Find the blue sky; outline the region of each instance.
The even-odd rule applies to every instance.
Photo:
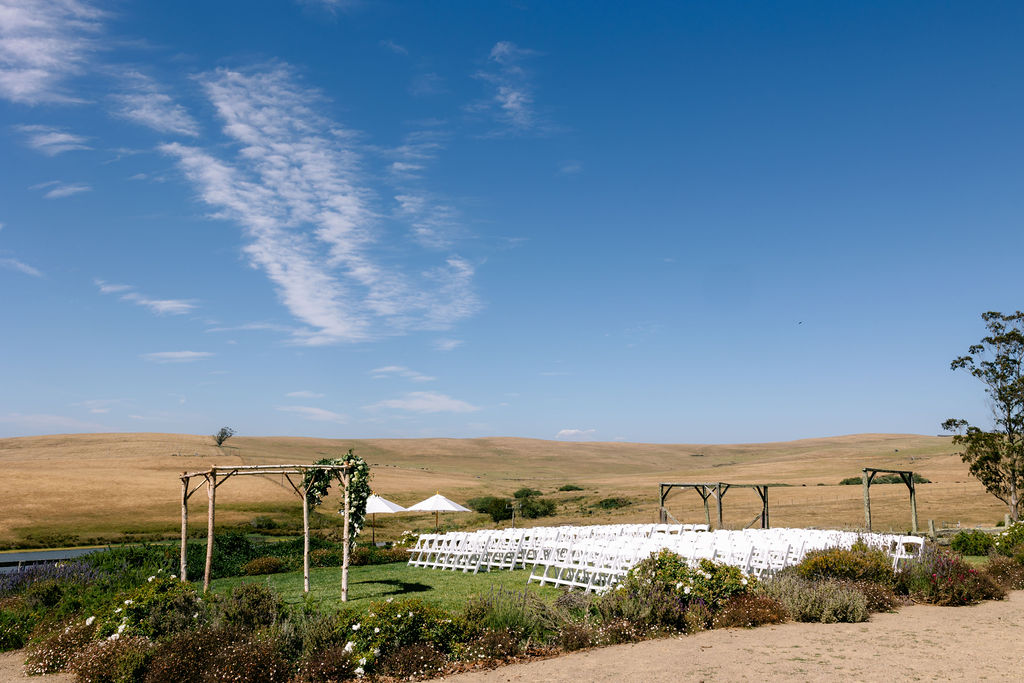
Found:
[[[607,2],[113,2],[0,0],[0,436],[102,431],[209,432],[228,424],[242,434],[349,437],[496,436],[664,442],[745,442],[869,432],[936,433],[946,417],[987,420],[981,387],[947,367],[983,334],[981,311],[1022,309],[1019,258],[1022,245],[1024,7],[1018,3]]]

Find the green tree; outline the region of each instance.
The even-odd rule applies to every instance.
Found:
[[[988,432],[961,419],[947,419],[942,426],[946,431],[956,432],[952,442],[964,449],[958,454],[969,466],[971,474],[984,484],[988,492],[1007,504],[1011,518],[1016,521],[1021,518],[1024,490],[1024,312],[1018,311],[1010,315],[990,311],[982,315],[989,333],[979,343],[970,347],[967,355],[955,359],[951,364],[952,370],[966,370],[984,384],[994,416],[994,426]]]
[[[222,427],[218,432],[213,435],[215,442],[218,447],[222,446],[225,441],[233,436],[235,432],[231,427]]]

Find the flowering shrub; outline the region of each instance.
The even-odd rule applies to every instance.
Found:
[[[241,569],[242,574],[249,576],[273,574],[282,572],[286,570],[286,565],[284,561],[277,557],[265,556],[251,560],[243,565]],[[313,551],[311,554],[311,561],[313,555],[324,551]],[[312,566],[326,566],[317,564]]]
[[[984,599],[1002,599],[1006,592],[992,578],[968,565],[959,555],[933,546],[926,546],[919,557],[912,559],[902,567],[898,578],[901,586],[915,599],[939,605],[954,606],[972,604]]]
[[[239,641],[229,645],[220,650],[217,655],[208,661],[204,681],[208,683],[234,682],[287,683],[291,677],[289,664],[270,642],[256,639]]]
[[[0,574],[0,597],[17,594],[25,591],[40,582],[45,582],[51,585],[64,586],[69,585],[84,586],[95,582],[107,574],[82,561],[34,565],[13,572]]]
[[[140,636],[130,636],[114,640],[108,640],[91,643],[75,656],[68,668],[75,673],[77,683],[134,683],[141,680],[145,672],[153,645],[147,638]]]
[[[784,606],[773,598],[760,594],[743,594],[731,598],[724,603],[720,611],[714,615],[712,622],[714,628],[734,628],[739,627],[750,628],[767,624],[775,624],[785,622],[788,616]]]
[[[559,632],[558,643],[562,650],[567,651],[573,651],[583,649],[592,646],[596,636],[594,628],[590,624],[569,622],[563,625]]]
[[[486,664],[506,659],[519,653],[521,645],[520,638],[507,632],[484,629],[472,640],[464,646],[456,650],[457,655],[461,660]]]
[[[901,600],[889,586],[868,581],[840,581],[841,585],[855,590],[865,597],[868,612],[887,612],[892,611],[901,604]]]
[[[1000,554],[1008,556],[1012,555],[1016,547],[1024,545],[1024,519],[1010,524],[1001,533],[996,536],[993,545],[994,550]]]
[[[381,659],[376,669],[379,673],[403,679],[435,678],[445,670],[447,663],[447,658],[433,645],[429,643],[417,643],[399,648]]]
[[[809,552],[795,569],[797,574],[804,579],[813,580],[832,578],[856,581],[867,581],[892,586],[895,581],[895,575],[892,569],[892,559],[883,551],[862,546],[854,549],[836,548]]]
[[[419,535],[409,530],[404,530],[395,544],[396,547],[405,548],[414,546],[417,542],[419,538]]]
[[[210,620],[210,609],[193,587],[176,579],[153,576],[147,581],[134,589],[100,620],[97,635],[114,640],[129,635],[140,635],[155,639],[205,624]]]
[[[87,623],[69,624],[51,634],[38,643],[30,647],[25,665],[25,672],[29,675],[40,675],[63,671],[75,656],[91,642],[95,631],[94,625],[91,621]]]
[[[456,643],[467,640],[465,626],[443,610],[417,599],[405,599],[372,603],[365,616],[351,625],[350,637],[356,648],[361,652],[367,653],[370,658],[379,658],[400,648],[420,642],[432,643],[442,652],[450,652]]]
[[[1018,562],[1012,558],[1000,556],[995,556],[990,559],[988,564],[985,568],[986,573],[1001,586],[1008,590],[1020,590],[1024,589],[1024,564]]]
[[[177,633],[162,642],[157,643],[151,652],[144,683],[203,683],[209,662],[228,647],[244,639],[242,634],[234,629],[203,627]]]
[[[712,627],[714,614],[703,600],[698,599],[690,603],[685,612],[684,619],[685,629],[687,633],[694,633],[706,630]]]
[[[781,573],[760,585],[760,592],[776,600],[783,605],[791,618],[796,621],[830,623],[842,622],[851,623],[866,621],[869,614],[867,600],[861,592],[835,579],[828,579],[821,581],[812,581],[804,579],[793,573]]]
[[[351,648],[346,649],[344,646],[336,645],[331,647],[311,653],[300,662],[297,678],[304,683],[331,683],[350,679],[356,677],[356,669],[360,667]]]

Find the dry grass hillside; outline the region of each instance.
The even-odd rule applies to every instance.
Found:
[[[352,448],[372,465],[374,487],[377,492],[406,506],[438,491],[460,501],[479,495],[508,495],[523,485],[538,489],[559,502],[558,515],[541,523],[655,521],[659,481],[713,481],[785,484],[770,491],[772,526],[856,526],[863,523],[861,487],[836,485],[842,478],[859,475],[862,466],[916,470],[934,483],[918,486],[918,505],[922,528],[927,521],[990,525],[1003,517],[1004,507],[971,478],[947,438],[914,435],[868,434],[763,444],[709,445],[561,442],[514,438],[349,440],[282,437],[234,437],[218,449],[208,436],[142,433],[138,434],[85,434],[0,439],[2,514],[0,518],[0,544],[8,547],[173,536],[179,526],[180,473],[218,464],[308,463]],[[299,516],[299,502],[279,479],[248,478],[230,481],[218,490],[218,525],[243,525],[260,515],[293,525]],[[907,492],[901,484],[871,488],[876,528],[909,528]],[[726,526],[743,527],[758,513],[760,502],[752,490],[734,489],[724,497]],[[379,533],[392,537],[404,529],[433,526],[432,515],[377,516]],[[683,491],[669,499],[670,512],[681,521],[703,521],[699,495]],[[477,528],[492,524],[482,514],[447,515],[447,524]],[[205,496],[198,492],[190,507],[196,526],[204,526]],[[608,512],[596,508],[597,501],[610,497],[629,498],[630,505]],[[334,525],[336,505],[330,499],[318,512],[318,525]],[[564,484],[580,485],[583,491],[556,492]]]

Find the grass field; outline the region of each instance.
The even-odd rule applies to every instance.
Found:
[[[556,587],[526,583],[531,571],[525,570],[476,573],[446,572],[408,566],[404,563],[351,567],[349,573],[349,598],[348,605],[356,609],[365,609],[371,602],[391,598],[415,597],[452,611],[458,611],[471,596],[487,594],[490,590],[528,590],[553,597],[561,593]],[[269,585],[288,605],[303,602],[303,577],[301,571],[256,577],[233,577],[211,581],[211,590],[217,594],[227,594],[232,588],[243,583],[259,583]],[[341,606],[341,568],[323,568],[310,570],[310,598],[322,606],[334,608]]]
[[[174,536],[179,526],[180,472],[204,469],[210,465],[306,463],[353,449],[371,464],[375,491],[406,506],[439,491],[460,502],[478,495],[509,495],[523,485],[538,489],[558,502],[558,515],[539,521],[544,524],[655,521],[659,481],[770,482],[784,484],[769,491],[773,526],[860,526],[863,518],[860,486],[837,486],[840,479],[858,475],[864,466],[915,470],[935,483],[918,486],[918,508],[922,527],[928,521],[991,525],[1003,517],[1004,507],[974,480],[955,453],[949,438],[914,435],[868,434],[764,444],[704,445],[562,442],[512,438],[337,440],[289,437],[235,437],[218,449],[207,436],[144,433],[67,435],[0,439],[0,494],[4,503],[0,526],[0,547],[34,547]],[[244,525],[257,516],[268,516],[294,530],[301,517],[299,502],[281,480],[253,478],[230,481],[218,489],[218,526]],[[906,488],[890,484],[871,488],[876,530],[910,528]],[[734,489],[724,498],[726,527],[749,525],[761,503],[752,490]],[[403,531],[433,529],[432,514],[377,516],[378,538],[394,538]],[[669,500],[669,510],[680,521],[704,521],[698,494],[679,490]],[[465,528],[494,526],[483,514],[442,515],[443,524]],[[329,498],[314,516],[314,526],[337,526],[336,504]],[[199,534],[205,525],[205,497],[201,490],[192,500],[193,529]],[[599,509],[596,502],[607,497],[626,497],[632,504],[612,512]],[[556,492],[563,484],[578,484],[583,491]]]

